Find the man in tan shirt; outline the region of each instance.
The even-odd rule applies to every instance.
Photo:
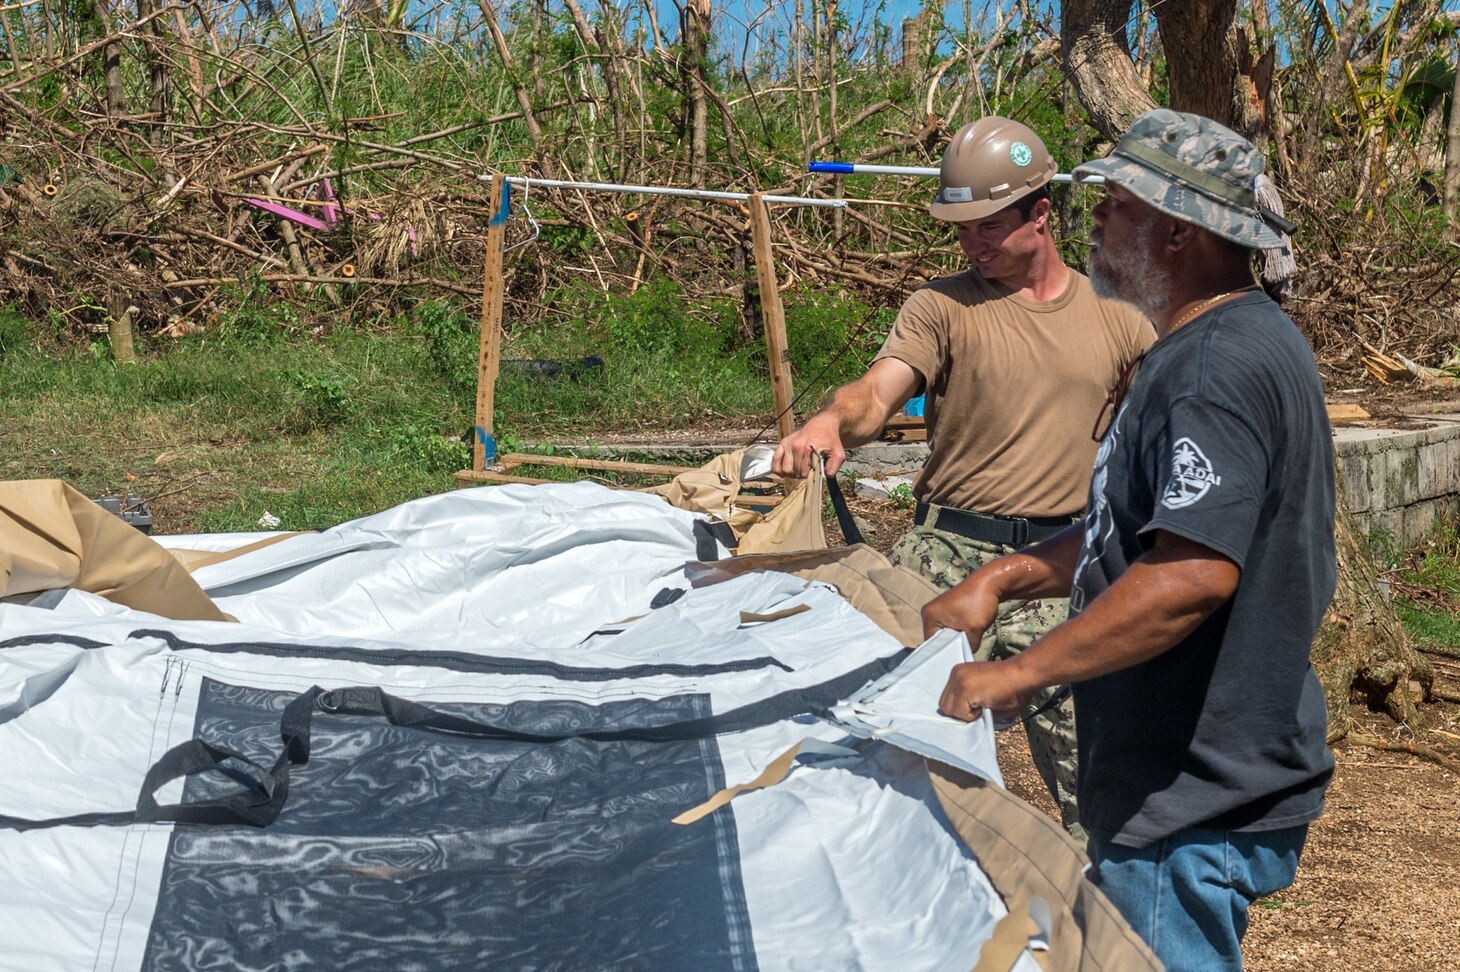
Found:
[[[778,445],[773,466],[779,474],[805,476],[818,453],[825,456],[827,475],[835,475],[850,447],[870,442],[909,398],[925,393],[930,456],[917,481],[915,527],[892,549],[891,558],[949,589],[981,565],[1055,532],[1080,515],[1087,494],[1104,402],[1155,337],[1151,325],[1130,306],[1098,299],[1086,278],[1062,263],[1051,235],[1049,186],[1056,164],[1034,131],[1008,119],[989,117],[959,129],[944,154],[932,216],[954,223],[970,270],[923,286],[907,300],[874,363],[861,378],[837,390],[824,408]],[[1067,687],[1058,687],[1031,701],[1024,720],[1036,766],[1060,810],[1066,830],[1083,840],[1075,798],[1074,717]],[[1065,599],[1003,603],[997,623],[986,632],[975,657],[992,658],[1014,655],[1067,616]]]

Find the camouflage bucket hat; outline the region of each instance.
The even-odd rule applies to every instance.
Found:
[[[1127,190],[1156,209],[1246,247],[1264,249],[1282,246],[1281,233],[1291,233],[1296,225],[1259,203],[1253,190],[1258,176],[1266,167],[1262,156],[1251,142],[1231,130],[1203,116],[1156,108],[1137,118],[1109,156],[1084,163],[1073,171],[1076,181],[1095,174]]]

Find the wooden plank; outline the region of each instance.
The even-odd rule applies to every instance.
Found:
[[[484,470],[488,457],[484,439],[492,436],[495,385],[500,367],[504,286],[503,273],[503,242],[508,212],[505,177],[502,173],[495,173],[491,185],[491,198],[495,208],[488,224],[485,248],[483,290],[475,423],[479,430],[472,450],[472,470]]]
[[[1330,403],[1326,405],[1329,422],[1335,425],[1343,423],[1362,421],[1371,418],[1370,413],[1360,405],[1356,403]]]
[[[673,477],[696,467],[690,467],[642,463],[614,460],[601,460],[572,457],[512,453],[499,456],[498,461],[502,466],[534,465],[567,467],[572,468],[663,475]]]
[[[455,479],[462,482],[481,482],[501,484],[514,483],[537,485],[562,482],[563,481],[516,476],[489,470],[463,470],[452,474]]]
[[[753,193],[749,200],[752,247],[759,288],[777,428],[779,438],[785,438],[794,430],[795,420],[791,408],[793,400],[791,371],[783,308],[778,289],[772,250],[770,221],[764,200],[760,193]]]
[[[925,428],[925,416],[911,416],[898,414],[891,417],[887,422],[885,428],[896,429]]]

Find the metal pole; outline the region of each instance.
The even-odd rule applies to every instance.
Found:
[[[666,187],[586,182],[507,176],[506,181],[511,185],[527,187],[556,187],[650,195],[673,196],[698,199],[713,199],[735,201],[750,201],[752,194],[746,193]],[[847,204],[846,200],[769,195],[762,195],[761,199],[767,204],[797,205],[830,208],[844,208]],[[479,181],[490,181],[493,177],[489,175],[480,175]]]
[[[924,177],[937,177],[940,173],[939,168],[874,165],[842,162],[813,162],[808,163],[808,171],[812,173],[835,174],[890,175]],[[1073,175],[1065,173],[1057,173],[1051,181],[1058,183],[1074,183]],[[1099,176],[1091,176],[1080,180],[1080,184],[1102,184],[1104,180]]]

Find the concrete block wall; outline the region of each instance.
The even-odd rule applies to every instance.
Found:
[[[1408,546],[1419,542],[1430,532],[1437,518],[1460,514],[1460,414],[1426,415],[1427,428],[1409,430],[1337,428],[1334,445],[1350,508],[1364,530],[1383,529]]]

